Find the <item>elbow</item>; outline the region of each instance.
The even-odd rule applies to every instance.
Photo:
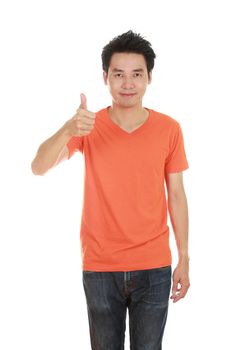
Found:
[[[186,200],[186,195],[184,189],[181,189],[181,190],[174,192],[169,192],[168,195],[168,201],[171,202],[179,202],[185,200]]]
[[[42,168],[41,167],[34,159],[31,164],[31,169],[33,174],[36,175],[43,176],[46,172],[47,171]]]

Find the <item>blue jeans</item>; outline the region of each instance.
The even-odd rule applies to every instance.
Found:
[[[168,266],[144,270],[138,270],[123,272],[105,272],[89,271],[83,270],[82,279],[87,305],[91,346],[92,350],[124,350],[126,322],[126,313],[127,307],[129,312],[129,324],[130,346],[130,350],[161,350],[164,330],[166,324],[171,286],[172,266]]]

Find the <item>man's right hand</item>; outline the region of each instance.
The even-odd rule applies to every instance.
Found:
[[[87,102],[86,97],[82,92],[80,95],[81,103],[74,116],[69,120],[66,122],[65,127],[70,137],[75,136],[82,136],[90,134],[94,127],[95,122],[96,114],[87,110]]]

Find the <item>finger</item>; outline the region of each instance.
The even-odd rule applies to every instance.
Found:
[[[184,298],[185,294],[181,294],[181,293],[177,295],[176,295],[173,297],[172,298],[174,303],[178,301],[183,298]]]
[[[181,289],[182,288],[177,288],[177,289],[172,291],[172,295],[171,298],[172,298],[179,294],[179,293]]]
[[[178,302],[181,298],[182,297],[178,296],[174,298],[173,299],[173,303],[174,303]]]
[[[185,284],[187,285],[182,285],[181,288],[178,289],[178,292],[180,293],[171,296],[171,299],[173,299],[173,302],[176,302],[182,298],[184,298],[187,293],[189,286],[189,284]]]
[[[85,95],[83,94],[85,93],[81,93],[80,96],[81,102],[80,107],[83,109],[87,110],[87,99]]]
[[[80,122],[81,121],[77,121],[76,126],[78,128],[85,130],[91,130],[93,127],[93,125]]]
[[[76,111],[75,119],[82,119],[83,117],[87,119],[89,119],[89,118],[93,120],[94,119],[96,118],[96,114],[87,110],[83,110],[80,106]],[[81,115],[78,114],[81,113]]]
[[[174,278],[173,282],[172,291],[172,295],[175,295],[177,293],[178,289],[178,280],[175,280]]]
[[[181,297],[179,292],[180,290],[179,288],[177,292],[178,293],[173,294],[170,299],[173,299],[173,303],[174,302],[178,301]]]

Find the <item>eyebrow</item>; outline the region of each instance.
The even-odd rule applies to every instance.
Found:
[[[124,70],[116,68],[115,68],[111,71],[116,72],[124,72]],[[145,71],[141,68],[137,69],[134,69],[133,72],[143,72]]]

